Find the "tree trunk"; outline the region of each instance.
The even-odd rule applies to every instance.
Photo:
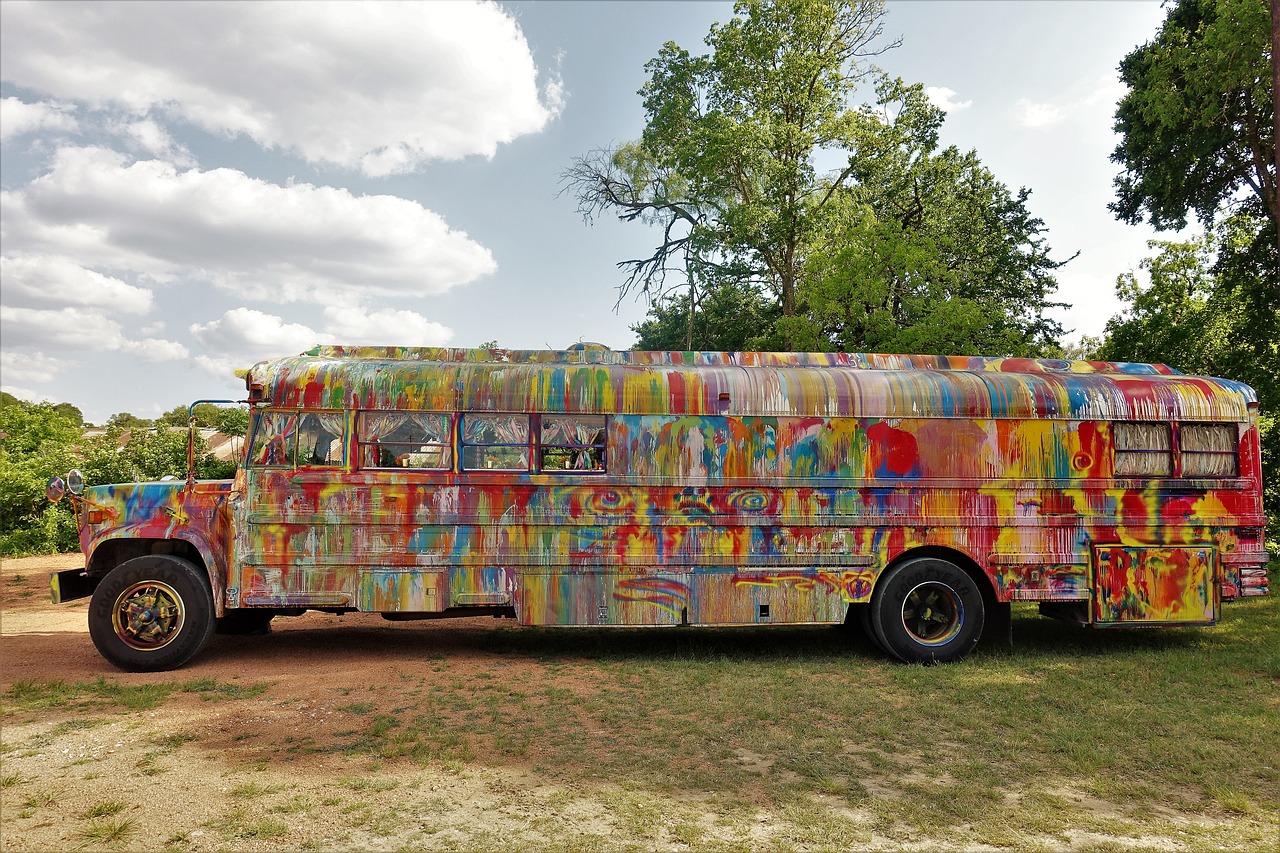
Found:
[[[1272,99],[1273,123],[1273,151],[1275,163],[1275,177],[1273,181],[1273,197],[1270,205],[1276,237],[1277,247],[1280,251],[1280,0],[1270,0],[1271,26],[1271,51],[1273,82]]]

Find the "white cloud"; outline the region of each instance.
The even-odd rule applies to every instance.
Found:
[[[137,357],[141,360],[147,362],[160,362],[181,360],[188,357],[189,351],[186,346],[177,342],[153,338],[146,338],[138,341],[126,340],[121,341],[120,349]]]
[[[10,251],[72,256],[86,266],[130,271],[138,276],[163,281],[177,277],[216,284],[248,297],[278,301],[346,301],[369,294],[418,296],[442,292],[493,271],[497,267],[490,252],[417,203],[389,195],[356,196],[343,189],[302,184],[278,186],[229,169],[183,171],[166,162],[151,160],[130,163],[118,152],[89,147],[60,149],[49,172],[26,186],[0,195],[4,210],[1,239]]]
[[[82,267],[65,257],[31,255],[27,256],[0,257],[0,278],[3,282],[4,304],[13,307],[94,307],[134,314],[144,314],[152,309],[152,293],[147,289],[130,285],[120,280]]]
[[[46,394],[22,387],[10,385],[6,383],[0,383],[0,391],[10,394],[20,400],[31,402],[47,402],[51,403],[55,402],[53,398]]]
[[[380,310],[371,312],[355,306],[330,307],[324,309],[325,329],[321,342],[339,344],[368,345],[444,346],[453,336],[452,330],[415,312],[407,310]]]
[[[7,350],[17,347],[55,347],[85,351],[127,351],[150,361],[176,360],[187,357],[187,348],[178,343],[153,339],[134,341],[125,336],[119,323],[101,309],[89,307],[67,307],[47,309],[4,306],[0,313],[0,334]]]
[[[72,114],[74,107],[68,104],[59,104],[46,101],[35,103],[26,103],[15,97],[4,97],[0,102],[0,141],[6,141],[21,135],[42,130],[74,132],[78,130],[78,123]]]
[[[74,362],[48,356],[41,352],[21,353],[3,349],[0,353],[0,372],[7,381],[38,382],[49,382],[66,370],[76,366]]]
[[[966,109],[972,105],[973,100],[959,101],[955,100],[957,93],[952,89],[945,87],[925,87],[925,93],[931,105],[949,112],[953,112]]]
[[[415,3],[371,5],[340,2],[204,3],[5,3],[5,25],[0,33],[0,72],[14,84],[101,109],[122,109],[140,116],[155,108],[217,134],[248,136],[264,147],[289,149],[312,162],[326,162],[376,175],[413,171],[430,159],[494,154],[498,145],[541,130],[563,108],[564,92],[558,72],[540,75],[526,40],[513,16],[494,3]]]
[[[357,305],[329,306],[324,310],[325,328],[321,332],[301,323],[291,323],[276,315],[244,307],[229,310],[216,320],[189,326],[192,337],[216,355],[203,358],[203,366],[220,374],[229,369],[244,368],[261,359],[296,354],[307,350],[318,344],[439,346],[447,343],[453,336],[452,330],[413,311],[392,309],[370,310]]]
[[[264,313],[253,309],[241,307],[225,312],[222,317],[207,323],[194,323],[188,328],[195,340],[217,353],[241,355],[242,369],[263,358],[301,353],[319,343],[319,334],[306,325],[285,322],[281,317]]]
[[[1024,98],[1017,101],[1018,120],[1024,126],[1030,128],[1039,128],[1053,126],[1063,121],[1067,117],[1062,108],[1051,103],[1036,103]]]
[[[133,119],[112,118],[107,121],[106,130],[124,139],[130,150],[157,157],[179,166],[189,167],[196,165],[195,159],[185,147],[177,143],[165,128],[151,118]]]
[[[1080,103],[1086,106],[1100,106],[1104,108],[1107,114],[1111,114],[1119,100],[1127,93],[1128,88],[1119,75],[1119,71],[1113,71],[1096,79],[1093,88],[1085,94]]]

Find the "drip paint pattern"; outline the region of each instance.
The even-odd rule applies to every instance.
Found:
[[[1013,601],[1086,602],[1094,624],[1204,624],[1214,621],[1221,598],[1267,592],[1255,393],[1239,382],[1182,375],[1162,365],[862,354],[513,351],[328,347],[255,365],[246,375],[260,435],[248,445],[265,447],[283,424],[298,424],[289,453],[255,455],[230,484],[104,486],[88,494],[109,516],[81,531],[91,575],[109,570],[123,540],[188,542],[212,580],[218,614],[245,608],[363,609],[406,615],[463,614],[489,607],[531,625],[618,625],[802,623],[843,622],[852,604],[880,605],[879,582],[891,568],[913,559],[939,560],[961,572],[927,584],[977,583],[988,606]],[[379,432],[411,421],[432,424],[423,447],[397,444],[394,463],[371,451]],[[1213,478],[1182,471],[1183,430],[1190,439],[1214,438]],[[468,424],[498,423],[500,452],[470,454]],[[1128,423],[1124,464],[1161,476],[1117,475],[1116,423]],[[565,465],[566,452],[592,452],[591,466]],[[566,450],[563,424],[572,422],[579,446]],[[1142,447],[1143,436],[1162,436],[1162,446]]]

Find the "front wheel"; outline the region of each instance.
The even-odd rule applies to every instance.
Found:
[[[905,562],[889,570],[877,583],[870,607],[870,622],[879,644],[891,654],[908,663],[945,663],[959,660],[971,651],[981,637],[985,615],[983,597],[974,580],[955,564],[937,558],[920,558]]]
[[[91,601],[88,620],[91,638],[99,651],[109,662],[126,671],[145,672],[170,670],[185,664],[205,647],[212,635],[215,625],[212,593],[205,574],[189,561],[170,555],[148,555],[131,559],[114,568],[96,588]]]

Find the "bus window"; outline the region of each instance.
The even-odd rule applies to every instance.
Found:
[[[1168,476],[1172,474],[1172,448],[1170,425],[1163,423],[1144,423],[1118,422],[1113,425],[1115,456],[1114,472],[1116,476],[1135,476],[1139,477]]]
[[[336,412],[330,413],[303,413],[298,421],[297,436],[297,464],[313,466],[333,467],[342,465],[344,421],[344,414]]]
[[[547,472],[568,471],[604,471],[605,417],[592,415],[560,416],[543,415],[541,419],[539,450],[539,469]]]
[[[248,464],[254,466],[292,466],[296,440],[297,412],[263,411],[258,414],[253,440],[248,457]]]
[[[1237,452],[1238,432],[1235,424],[1185,424],[1180,426],[1179,432],[1181,456],[1181,474],[1187,477],[1233,477],[1238,475],[1238,465]]]
[[[464,470],[527,470],[529,466],[528,442],[529,436],[529,415],[491,415],[467,414],[463,416],[462,437],[462,458]]]
[[[359,458],[361,466],[367,468],[407,468],[423,470],[448,470],[452,469],[451,415],[438,413],[363,412],[358,417]]]

